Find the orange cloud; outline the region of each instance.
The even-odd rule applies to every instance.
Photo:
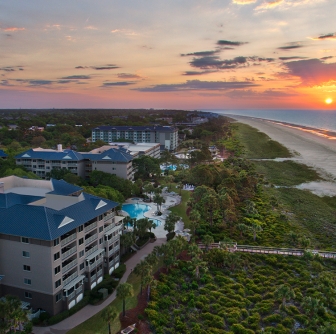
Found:
[[[241,5],[251,4],[256,2],[258,0],[233,0],[233,3]]]
[[[280,5],[285,0],[274,0],[266,2],[265,2],[257,7],[256,6],[256,10],[264,10],[268,9],[273,8]]]
[[[26,29],[22,27],[21,27],[10,27],[2,29],[7,32],[11,32],[22,31]]]

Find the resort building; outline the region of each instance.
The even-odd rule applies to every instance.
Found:
[[[119,266],[120,254],[120,235],[123,229],[123,218],[116,215],[117,203],[85,193],[79,187],[69,184],[62,180],[34,180],[10,176],[0,179],[0,274],[2,278],[0,286],[0,297],[9,294],[18,296],[23,302],[28,303],[33,309],[42,308],[52,315],[71,308],[82,299],[85,289],[92,289],[103,280],[103,274],[110,274]]]
[[[130,140],[136,143],[160,143],[160,150],[162,151],[166,149],[173,151],[177,148],[178,144],[178,129],[174,127],[170,126],[100,126],[92,129],[92,141],[95,142],[98,140],[101,140],[108,143],[114,142],[118,140]]]
[[[129,180],[133,180],[134,176],[134,169],[132,163],[134,156],[126,150],[122,148],[116,148],[110,147],[109,149],[102,152],[90,153],[92,152],[82,153],[71,150],[62,150],[62,145],[58,145],[58,150],[37,148],[35,149],[31,149],[20,154],[15,157],[17,165],[23,165],[27,170],[32,172],[43,179],[48,179],[50,171],[54,168],[70,170],[74,174],[84,178],[88,178],[91,172],[95,170],[110,173]]]

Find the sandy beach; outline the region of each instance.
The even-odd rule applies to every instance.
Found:
[[[230,116],[238,121],[249,125],[268,135],[272,139],[286,146],[294,155],[294,157],[286,160],[294,160],[305,164],[312,167],[319,172],[321,176],[328,179],[328,181],[336,180],[336,141],[333,136],[322,136],[304,129],[299,129],[286,124],[267,120],[238,116]],[[316,183],[314,184],[308,184],[302,188],[313,190],[318,189],[326,195],[336,195],[336,183]]]

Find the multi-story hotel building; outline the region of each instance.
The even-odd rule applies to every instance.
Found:
[[[92,141],[95,142],[99,140],[109,143],[124,139],[131,140],[135,143],[159,143],[161,151],[167,149],[173,151],[177,148],[178,144],[178,129],[174,127],[170,126],[100,126],[92,129]]]
[[[59,180],[34,180],[11,176],[0,179],[0,274],[2,278],[0,285],[0,296],[9,294],[18,296],[23,302],[29,303],[33,309],[41,308],[53,315],[72,307],[81,300],[85,289],[92,289],[103,280],[103,274],[110,274],[119,266],[120,252],[120,235],[123,229],[123,218],[116,215],[117,203],[85,193],[78,187]]]

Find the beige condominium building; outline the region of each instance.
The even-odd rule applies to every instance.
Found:
[[[53,315],[72,307],[82,299],[85,289],[92,289],[103,280],[103,274],[110,274],[119,266],[120,254],[120,235],[123,229],[123,217],[117,216],[116,211],[118,203],[82,192],[81,188],[67,183],[62,180],[34,180],[10,176],[0,179],[0,275],[2,279],[0,283],[0,297],[8,294],[16,295],[33,309],[41,308]]]

